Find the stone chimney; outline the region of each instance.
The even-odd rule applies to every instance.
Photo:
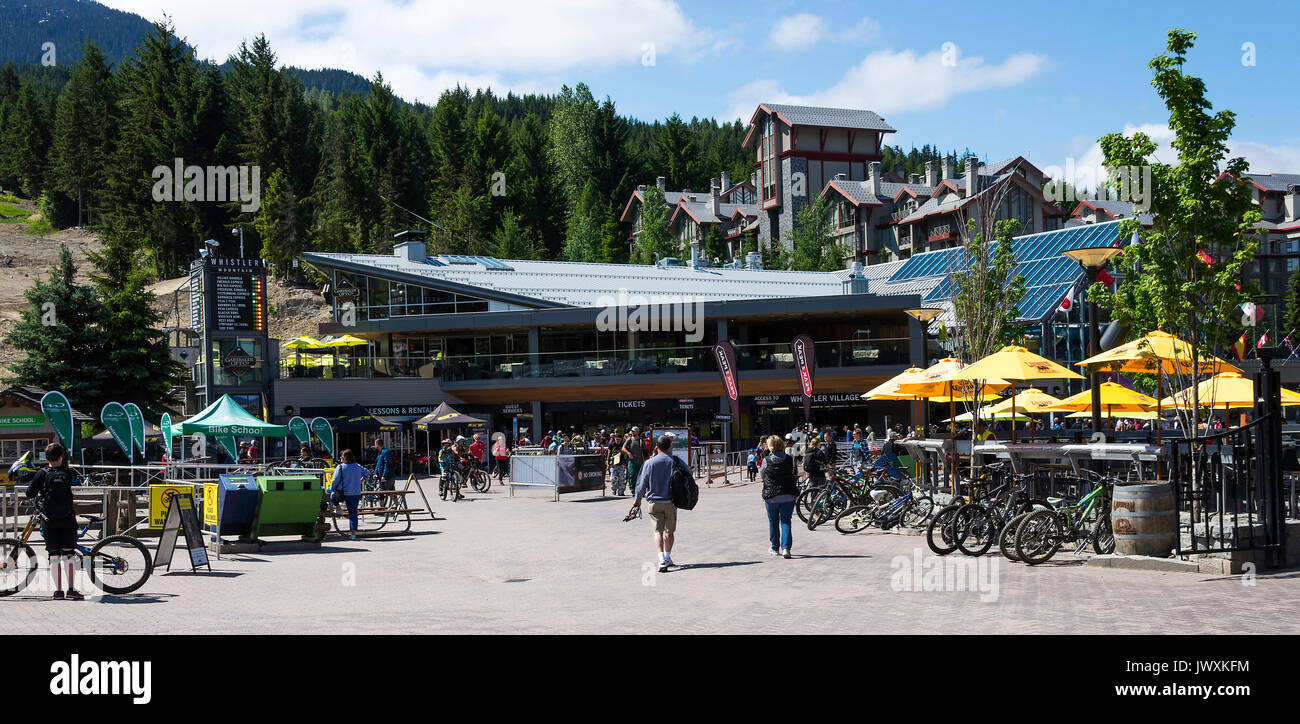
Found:
[[[642,193],[642,194],[646,191],[646,186],[643,184],[637,186],[637,192]]]
[[[1284,219],[1287,221],[1296,221],[1300,216],[1300,185],[1290,184],[1287,188],[1287,193],[1283,200]]]
[[[873,198],[880,195],[882,172],[882,164],[878,161],[874,161],[868,164],[868,175],[867,184],[869,193]]]
[[[662,176],[658,176],[656,179],[656,184],[658,188],[661,192],[666,190],[666,178]]]
[[[709,200],[709,206],[711,214],[715,217],[719,215],[719,182],[717,178],[713,178],[711,181]]]
[[[932,188],[938,184],[937,171],[937,165],[935,161],[931,160],[926,162],[925,167],[925,185]]]
[[[979,192],[978,179],[979,160],[976,156],[970,156],[965,159],[965,181],[963,197],[968,198]]]
[[[908,183],[913,184],[920,184],[920,178],[919,174],[914,173],[909,175],[908,179]]]
[[[954,177],[954,173],[955,159],[951,156],[946,156],[942,158],[942,179],[949,179]]]
[[[847,174],[843,173],[836,173],[834,176],[834,180],[838,181],[842,181],[847,179]]]
[[[722,171],[721,174],[721,189],[724,193],[731,187],[731,183],[730,176],[728,171]]]

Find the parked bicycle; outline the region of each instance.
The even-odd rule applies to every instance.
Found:
[[[127,594],[139,589],[150,577],[153,567],[153,557],[141,542],[129,536],[117,535],[86,541],[94,544],[88,547],[80,542],[91,526],[104,520],[100,516],[78,515],[88,522],[78,527],[76,553],[83,563],[89,558],[89,575],[92,582],[107,594]],[[0,538],[0,596],[12,595],[26,588],[37,574],[39,562],[33,549],[28,543],[33,533],[44,526],[45,517],[38,506],[18,538]]]
[[[1069,504],[1064,498],[1048,498],[1048,502],[1060,506],[1053,510],[1042,510],[1031,513],[1020,522],[1015,532],[1015,551],[1019,559],[1031,566],[1048,561],[1067,543],[1075,543],[1074,553],[1078,553],[1090,544],[1096,554],[1113,553],[1115,544],[1110,515],[1110,500],[1114,479],[1095,475],[1092,490],[1077,501]]]

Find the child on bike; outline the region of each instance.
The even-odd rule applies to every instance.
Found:
[[[52,596],[53,600],[84,600],[84,596],[74,588],[74,565],[78,533],[73,501],[72,486],[74,482],[73,474],[68,466],[65,448],[57,442],[48,445],[45,449],[45,456],[49,466],[37,472],[27,490],[27,496],[38,501],[41,512],[45,518],[42,531],[52,571],[55,590]],[[65,578],[67,583],[66,595],[62,587]]]

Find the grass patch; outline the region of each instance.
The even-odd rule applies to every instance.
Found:
[[[6,220],[21,219],[25,218],[31,214],[31,212],[19,207],[12,203],[0,199],[0,220]]]

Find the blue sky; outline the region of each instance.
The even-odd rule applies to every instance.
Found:
[[[265,31],[283,62],[306,67],[342,67],[368,76],[379,69],[402,97],[430,101],[454,83],[525,92],[555,92],[563,83],[587,82],[598,96],[611,95],[622,112],[644,119],[699,116],[746,117],[763,100],[867,108],[881,113],[898,131],[888,142],[970,149],[988,161],[1023,154],[1040,167],[1096,161],[1095,138],[1108,131],[1139,128],[1161,136],[1166,115],[1151,86],[1147,61],[1163,48],[1166,30],[1182,26],[1199,34],[1187,69],[1205,79],[1215,108],[1231,108],[1239,115],[1233,150],[1251,160],[1253,171],[1300,172],[1300,48],[1292,38],[1300,22],[1300,3],[1259,1],[1229,5],[1202,1],[1057,3],[983,2],[860,3],[840,0],[724,2],[649,0],[499,0],[470,3],[435,0],[339,0],[184,2],[177,0],[108,0],[105,4],[157,20],[164,12],[205,57],[225,58],[241,40]],[[1246,42],[1254,45],[1254,65],[1243,64]]]

